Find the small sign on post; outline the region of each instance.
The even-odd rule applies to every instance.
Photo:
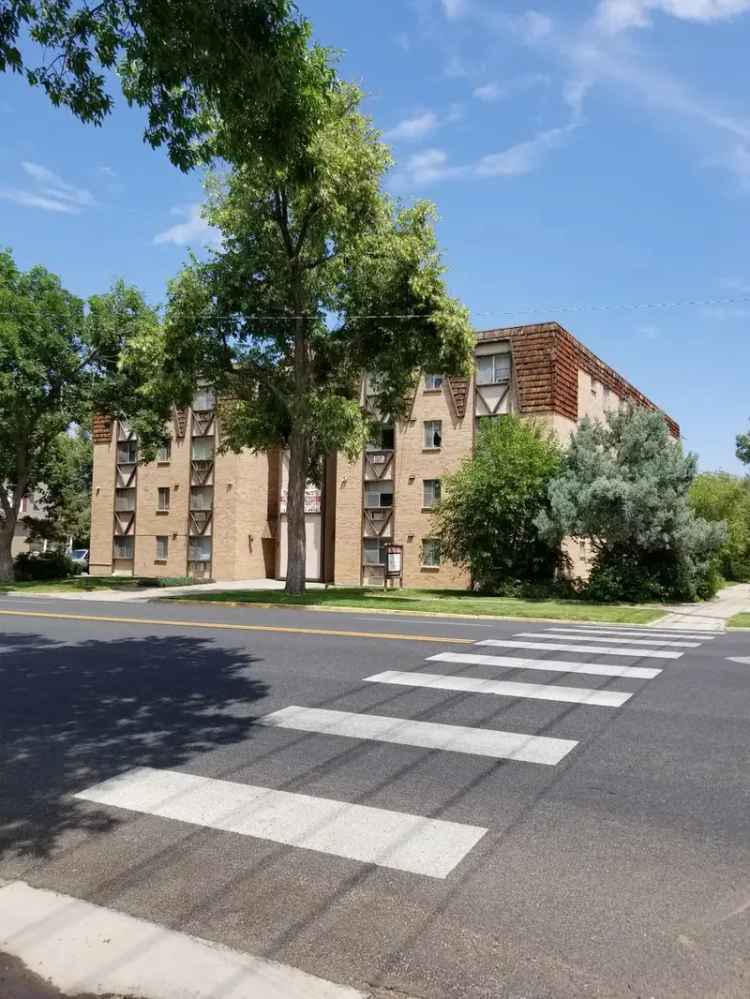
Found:
[[[390,544],[386,546],[386,561],[384,577],[384,589],[389,588],[389,582],[398,579],[398,584],[401,589],[403,586],[403,546]]]

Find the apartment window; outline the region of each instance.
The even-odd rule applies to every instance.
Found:
[[[214,453],[213,438],[193,438],[192,443],[191,456],[192,460],[212,460]]]
[[[167,512],[170,507],[170,491],[169,487],[158,487],[158,497],[157,510],[160,512]]]
[[[215,395],[212,389],[204,388],[197,391],[193,398],[192,407],[193,411],[208,411],[215,409]]]
[[[134,464],[137,460],[137,441],[130,440],[118,442],[117,449],[117,464]]]
[[[117,489],[115,496],[115,511],[120,512],[135,511],[136,489]]]
[[[386,561],[385,554],[386,542],[379,539],[364,539],[363,546],[363,561],[365,566],[384,566]]]
[[[439,503],[441,496],[441,479],[432,479],[430,480],[423,480],[423,508],[430,509],[434,507]]]
[[[132,560],[134,556],[134,536],[116,536],[114,539],[114,559]]]
[[[168,559],[169,541],[168,536],[156,536],[156,561],[164,561]]]
[[[213,505],[213,489],[210,487],[194,487],[191,489],[190,502],[190,509],[194,511],[204,511],[211,510]]]
[[[367,446],[367,450],[394,450],[395,436],[393,426],[386,424],[380,424],[375,430],[372,437]]]
[[[367,482],[365,492],[365,507],[369,509],[378,508],[389,508],[393,506],[393,486],[392,482]]]
[[[425,373],[424,378],[425,391],[436,391],[442,388],[443,382],[443,377],[441,374]]]
[[[433,421],[425,421],[424,426],[424,447],[427,449],[440,449],[442,442],[442,421],[437,420]]]
[[[477,356],[477,385],[489,385],[507,382],[510,378],[511,368],[511,357],[509,353],[498,353]]]
[[[422,543],[422,566],[430,568],[439,567],[441,563],[441,558],[440,543],[438,539],[430,538],[425,538]]]
[[[171,441],[166,441],[160,445],[157,454],[157,461],[160,463],[168,463],[171,459]]]
[[[211,538],[206,536],[189,537],[189,561],[196,562],[208,562],[211,558]]]
[[[598,392],[598,384],[596,380],[591,375],[590,380],[590,388],[592,396],[596,396]]]

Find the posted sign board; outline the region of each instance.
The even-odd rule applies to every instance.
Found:
[[[400,585],[402,585],[403,565],[403,546],[399,545],[386,545],[386,552],[385,583],[387,587],[389,579],[398,579]]]

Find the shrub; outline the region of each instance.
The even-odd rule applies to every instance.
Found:
[[[15,581],[49,581],[68,578],[81,573],[81,566],[71,560],[65,553],[57,551],[51,551],[36,555],[25,553],[18,554],[14,562]]]
[[[672,439],[662,414],[640,408],[608,413],[604,424],[584,419],[573,436],[561,472],[549,484],[549,512],[541,511],[537,523],[543,534],[552,540],[568,536],[589,540],[594,554],[593,570],[582,591],[586,599],[616,601],[665,600],[687,601],[711,597],[719,584],[717,556],[726,538],[726,525],[697,518],[689,503],[688,492],[696,474],[696,456],[684,454],[680,443]]]
[[[446,559],[469,569],[476,588],[483,592],[501,593],[505,588],[541,581],[551,581],[559,558],[559,548],[541,538],[535,523],[537,515],[548,503],[546,486],[561,466],[561,450],[548,433],[536,425],[514,416],[504,416],[485,423],[480,430],[475,454],[464,462],[457,472],[443,480],[443,497],[435,515],[437,535]]]

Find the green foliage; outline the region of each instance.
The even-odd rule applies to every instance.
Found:
[[[736,440],[736,455],[739,460],[746,465],[750,465],[750,432],[737,435]]]
[[[71,427],[68,432],[61,433],[53,440],[42,459],[44,468],[40,472],[41,484],[35,499],[44,512],[43,518],[33,517],[24,518],[30,532],[29,541],[46,540],[53,543],[66,545],[71,538],[73,547],[88,547],[90,535],[91,487],[93,464],[93,450],[90,432],[79,427]]]
[[[550,435],[534,424],[512,415],[482,424],[474,456],[465,461],[458,471],[443,481],[443,498],[435,515],[437,532],[445,555],[451,562],[468,567],[474,582],[481,590],[513,595],[531,595],[523,588],[533,583],[551,582],[559,557],[559,546],[541,538],[535,521],[548,504],[547,491],[550,481],[559,471],[562,458],[561,451]]]
[[[68,0],[13,0],[0,6],[0,71],[23,73],[30,84],[41,86],[54,104],[68,107],[81,121],[101,124],[115,104],[108,84],[112,71],[119,73],[126,99],[149,112],[144,138],[154,147],[166,145],[172,162],[184,170],[216,154],[231,162],[242,161],[250,151],[267,159],[286,158],[295,150],[304,148],[325,103],[332,76],[323,51],[309,47],[310,28],[290,0],[102,0],[94,5],[73,4]],[[37,45],[27,50],[44,52],[46,62],[29,66],[22,51],[26,33]]]
[[[727,538],[719,554],[719,570],[727,580],[750,581],[750,481],[727,473],[702,473],[693,481],[689,495],[690,504],[696,515],[713,522],[725,522],[727,526]]]
[[[662,415],[640,408],[608,413],[604,424],[584,419],[573,436],[560,474],[549,485],[550,510],[541,514],[536,523],[550,541],[568,536],[590,540],[595,556],[592,572],[583,592],[585,598],[607,600],[692,600],[712,595],[719,583],[715,560],[726,536],[725,525],[696,517],[689,504],[688,493],[696,473],[696,458],[683,453],[680,443],[672,440]]]
[[[22,553],[17,556],[14,563],[15,579],[20,582],[39,581],[49,581],[68,578],[80,574],[82,568],[71,560],[63,551],[51,551],[37,555],[26,553]]]
[[[61,437],[72,424],[87,426],[95,408],[106,407],[116,416],[126,415],[141,404],[139,367],[134,362],[121,364],[124,344],[158,338],[159,327],[155,314],[146,307],[137,291],[118,283],[108,295],[92,297],[85,315],[83,301],[64,290],[58,277],[38,266],[23,274],[16,266],[9,251],[0,252],[0,481],[4,486],[0,491],[0,580],[11,577],[10,543],[24,495],[41,494],[42,503],[55,508],[71,490],[64,484],[66,465],[73,476],[73,485],[86,479],[85,461],[75,472],[76,458]],[[153,428],[157,419],[149,413],[143,419]],[[42,489],[48,477],[51,483],[48,490]]]
[[[403,414],[419,368],[458,374],[469,370],[473,340],[466,310],[447,295],[433,229],[432,209],[423,203],[404,211],[381,193],[380,183],[392,160],[368,119],[359,110],[360,92],[338,83],[305,151],[310,170],[302,175],[295,159],[283,165],[257,158],[210,180],[206,219],[221,232],[222,244],[207,263],[194,260],[170,286],[164,351],[151,362],[150,391],[153,410],[164,417],[172,402],[188,403],[198,382],[214,385],[221,398],[222,439],[224,448],[266,450],[278,447],[290,449],[288,581],[304,567],[302,505],[306,476],[315,477],[324,454],[338,449],[354,457],[369,437],[372,420],[360,403],[361,372],[370,371],[378,380],[377,410],[395,417]]]

